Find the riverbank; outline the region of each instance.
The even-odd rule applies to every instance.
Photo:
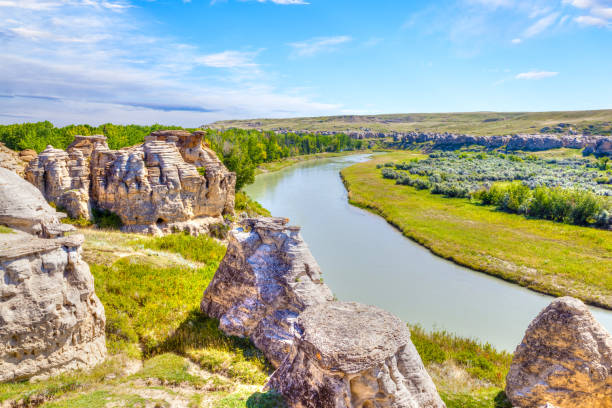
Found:
[[[257,167],[256,171],[256,175],[278,171],[297,164],[316,160],[358,154],[371,153],[371,150],[360,150],[358,151],[329,152],[289,157],[281,160],[267,163],[264,163]]]
[[[479,206],[466,199],[446,198],[407,186],[397,186],[394,180],[383,179],[375,165],[392,161],[399,162],[422,156],[418,153],[395,152],[379,156],[370,161],[344,168],[341,173],[352,204],[380,215],[397,228],[407,237],[426,247],[435,254],[459,264],[506,280],[539,292],[556,296],[569,295],[579,298],[592,305],[612,309],[612,239],[609,231],[574,226],[540,220],[532,220],[516,215],[500,212],[491,207]]]

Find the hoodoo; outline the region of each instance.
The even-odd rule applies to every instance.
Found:
[[[284,395],[291,407],[298,408],[438,408],[445,407],[410,338],[410,332],[401,320],[387,312],[377,308],[356,303],[328,302],[308,308],[298,318],[299,336],[291,353],[270,379],[268,386]]]
[[[222,221],[222,215],[233,213],[236,175],[227,170],[213,152],[202,143],[203,132],[190,133],[183,131],[160,131],[147,136],[144,144],[118,150],[109,149],[104,136],[76,136],[75,141],[64,151],[49,146],[36,158],[31,160],[26,170],[26,179],[39,188],[47,200],[55,203],[67,212],[73,218],[92,218],[92,208],[110,211],[120,216],[125,231],[157,233],[185,230],[195,234],[207,231],[208,225]]]
[[[71,227],[60,223],[60,215],[46,203],[40,191],[11,171],[0,168],[0,224],[9,227],[12,231],[0,233],[0,331],[0,381],[11,381],[29,378],[44,377],[69,370],[91,367],[103,361],[106,356],[104,308],[95,293],[93,279],[88,266],[80,257],[83,235],[62,236]]]
[[[564,297],[555,300],[537,316],[528,328],[521,343],[516,349],[507,379],[506,393],[513,405],[522,408],[538,408],[549,404],[559,408],[612,408],[612,336],[595,320],[586,306],[579,300],[569,297]]]

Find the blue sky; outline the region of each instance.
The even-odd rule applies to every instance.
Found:
[[[194,126],[220,119],[348,114],[478,111],[531,111],[612,108],[612,0],[449,0],[445,1],[333,0],[0,0],[0,123],[49,120],[59,125],[70,123],[158,123]]]

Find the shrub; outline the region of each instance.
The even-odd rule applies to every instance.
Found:
[[[120,229],[123,225],[123,223],[118,215],[110,211],[102,209],[92,208],[93,222],[98,225],[99,228],[108,229]]]

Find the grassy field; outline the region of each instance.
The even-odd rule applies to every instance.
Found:
[[[404,235],[423,245],[438,255],[476,270],[491,274],[541,292],[553,295],[571,295],[595,305],[612,309],[612,233],[608,231],[574,226],[548,221],[527,219],[522,216],[497,211],[493,208],[474,204],[468,199],[447,198],[430,194],[428,190],[417,190],[413,187],[396,185],[394,180],[383,179],[376,165],[380,163],[404,161],[414,157],[423,157],[417,153],[395,152],[377,157],[371,161],[354,165],[343,170],[342,175],[348,190],[351,203],[375,212],[402,231]]]
[[[281,128],[295,131],[302,130],[311,132],[318,131],[356,131],[367,129],[378,132],[403,131],[445,132],[466,133],[478,135],[493,135],[519,133],[536,133],[544,127],[554,127],[560,123],[571,123],[577,131],[609,135],[612,130],[612,110],[596,110],[594,111],[518,112],[508,113],[494,112],[415,114],[397,114],[357,116],[353,115],[322,117],[274,119],[233,120],[216,122],[208,126],[220,129],[234,127],[238,128],[271,130]]]

